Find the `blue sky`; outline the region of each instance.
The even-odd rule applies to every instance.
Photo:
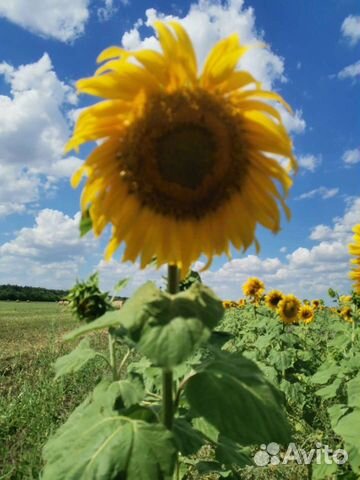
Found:
[[[91,235],[80,241],[77,230],[80,191],[73,191],[69,185],[69,177],[86,156],[90,147],[63,158],[62,151],[79,110],[92,102],[92,98],[76,98],[74,83],[76,79],[93,74],[97,54],[108,45],[122,43],[125,48],[157,47],[150,24],[157,18],[178,18],[193,37],[200,61],[218,39],[237,31],[244,43],[266,42],[267,50],[250,51],[239,66],[252,72],[265,86],[281,93],[294,109],[293,118],[282,111],[283,119],[292,136],[300,166],[289,201],[293,216],[290,224],[283,220],[283,229],[276,237],[260,228],[258,234],[262,247],[259,257],[251,249],[244,255],[233,251],[233,259],[217,258],[203,277],[224,299],[241,297],[241,285],[248,276],[261,276],[269,287],[308,297],[324,295],[329,286],[349,291],[347,246],[353,225],[360,222],[360,118],[359,114],[360,56],[360,6],[357,0],[329,0],[325,2],[273,0],[183,1],[89,0],[33,0],[30,14],[26,0],[0,1],[0,282],[66,288],[95,269],[100,270],[103,286],[108,289],[125,275],[133,277],[128,292],[148,278],[160,279],[161,272],[139,271],[136,265],[121,264],[118,257],[107,265],[102,258],[105,238],[97,241]]]

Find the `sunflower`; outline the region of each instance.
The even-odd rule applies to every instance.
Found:
[[[320,300],[316,299],[315,299],[313,300],[312,300],[311,304],[314,309],[318,309],[319,308],[321,303]]]
[[[308,305],[302,305],[299,311],[299,318],[304,324],[308,324],[312,322],[314,319],[314,309]]]
[[[340,302],[343,303],[351,303],[352,301],[352,296],[350,295],[343,295],[339,297]]]
[[[259,279],[255,277],[252,277],[247,280],[242,287],[244,295],[247,296],[255,298],[259,298],[263,293],[265,289],[265,286],[263,282]]]
[[[283,323],[286,324],[296,323],[298,320],[298,316],[301,304],[299,300],[293,295],[285,295],[278,305],[277,311]]]
[[[350,277],[354,282],[354,289],[356,293],[360,294],[360,223],[353,228],[355,234],[353,238],[354,241],[355,242],[349,245],[349,253],[356,257],[351,261],[355,266],[350,273]]]
[[[343,307],[340,312],[340,316],[346,321],[353,324],[352,311],[351,307]]]
[[[277,290],[273,290],[266,295],[265,300],[266,305],[270,308],[275,310],[277,307],[279,303],[283,298],[284,297],[283,293]]]
[[[275,233],[280,229],[280,206],[290,216],[285,200],[292,183],[290,174],[297,166],[292,150],[292,143],[277,109],[267,102],[277,102],[290,109],[279,94],[264,90],[250,73],[237,70],[238,62],[251,47],[240,43],[238,35],[234,34],[220,41],[207,56],[202,72],[198,73],[196,56],[189,36],[178,22],[154,22],[161,48],[160,52],[149,50],[128,51],[115,46],[109,47],[100,54],[98,61],[103,63],[93,76],[77,82],[77,91],[105,99],[85,109],[80,115],[66,150],[78,149],[83,143],[97,141],[98,145],[72,178],[72,185],[76,188],[83,176],[87,176],[81,200],[81,211],[89,213],[95,235],[99,236],[108,224],[112,224],[112,235],[104,255],[109,260],[121,244],[125,245],[123,260],[135,262],[139,257],[141,267],[145,267],[155,256],[158,266],[167,263],[183,269],[183,275],[201,254],[207,255],[209,266],[214,255],[230,252],[230,244],[244,251],[254,243],[259,248],[254,232],[258,223]],[[288,160],[287,169],[279,163],[278,156]]]
[[[238,307],[240,307],[241,308],[246,306],[246,301],[245,299],[241,299],[236,303],[238,303]]]
[[[232,303],[232,302],[228,300],[225,300],[221,303],[223,303],[223,307],[226,309],[230,308]]]

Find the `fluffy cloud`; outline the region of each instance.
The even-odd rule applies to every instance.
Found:
[[[241,286],[249,276],[258,276],[263,279],[269,289],[278,288],[285,292],[292,293],[304,298],[318,296],[326,298],[327,291],[330,286],[343,292],[350,290],[350,283],[348,279],[349,263],[349,256],[346,248],[352,237],[352,227],[359,222],[360,214],[360,196],[350,202],[343,216],[334,218],[332,226],[318,225],[311,232],[310,239],[317,243],[311,248],[299,247],[286,256],[286,261],[281,261],[278,257],[262,259],[251,255],[241,259],[233,259],[226,263],[219,269],[202,273],[202,279],[209,285],[223,298],[237,299],[242,295]]]
[[[346,150],[343,155],[342,159],[345,164],[345,165],[350,166],[354,165],[360,162],[360,148],[356,148],[354,149]]]
[[[40,179],[44,176],[50,176],[55,180],[69,175],[81,164],[80,160],[74,157],[62,158],[64,145],[69,135],[69,127],[63,112],[64,108],[74,106],[77,100],[73,89],[58,78],[54,70],[49,56],[45,53],[37,62],[20,66],[16,68],[6,63],[0,63],[0,72],[10,89],[9,95],[0,95],[0,107],[2,114],[0,118],[0,148],[1,178],[0,183],[4,185],[0,195],[0,214],[12,213],[16,211],[23,211],[26,204],[35,200],[39,197],[39,189],[42,183]],[[16,208],[7,208],[8,205],[16,205]]]
[[[360,60],[348,66],[347,66],[338,73],[337,77],[340,79],[345,79],[349,78],[354,80],[355,81],[358,79],[356,78],[360,76]]]
[[[360,41],[360,16],[348,15],[350,16],[346,17],[342,24],[341,28],[341,32],[344,37],[349,41],[350,45],[354,46],[355,45]]]
[[[73,218],[57,210],[45,209],[39,212],[32,227],[24,227],[16,234],[15,238],[5,243],[0,246],[0,283],[15,283],[56,287],[68,287],[73,283],[81,265],[85,262],[85,257],[92,253],[96,247],[96,241],[90,236],[80,239],[78,227],[80,215],[76,214]]]
[[[84,28],[89,16],[89,0],[31,0],[31,6],[27,0],[0,0],[0,16],[4,17],[10,21],[40,36],[53,38],[65,42],[73,41],[84,32]]]
[[[298,200],[310,199],[315,197],[319,197],[324,200],[332,198],[338,194],[339,190],[339,188],[329,188],[322,186],[320,187],[304,193],[297,197]]]
[[[299,165],[302,169],[307,170],[313,173],[321,164],[322,160],[321,156],[318,156],[310,154],[305,154],[307,155],[300,155],[298,159]]]

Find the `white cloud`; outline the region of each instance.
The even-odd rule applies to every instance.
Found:
[[[342,24],[341,28],[341,32],[344,37],[349,41],[350,45],[354,46],[355,45],[360,41],[360,16],[350,15],[346,17]]]
[[[54,70],[49,56],[45,53],[38,61],[17,68],[5,63],[0,63],[0,73],[9,87],[10,91],[9,95],[0,95],[0,161],[2,168],[2,181],[5,190],[0,194],[0,211],[4,213],[12,213],[16,211],[22,211],[27,203],[36,200],[39,196],[39,190],[42,176],[50,176],[56,179],[70,175],[80,164],[80,160],[74,157],[62,158],[63,149],[70,132],[67,120],[64,114],[64,109],[75,105],[77,100],[76,96],[72,87],[59,80]],[[23,187],[25,181],[27,193],[19,192]],[[12,204],[17,204],[17,208],[6,208]]]
[[[292,116],[284,107],[281,106],[277,108],[279,109],[284,124],[286,128],[290,133],[294,133],[299,134],[304,132],[306,128],[306,123],[304,119],[302,110],[296,110]]]
[[[307,154],[305,155],[301,155],[298,157],[298,161],[299,165],[302,169],[307,170],[311,172],[313,172],[321,165],[322,161],[322,159],[320,155],[317,156],[312,154]]]
[[[319,197],[324,200],[332,198],[338,194],[339,190],[339,188],[329,188],[322,186],[320,187],[304,193],[297,197],[298,200],[310,199],[315,197]]]
[[[334,218],[332,226],[318,225],[311,232],[310,238],[318,243],[311,248],[299,247],[286,256],[286,261],[281,261],[278,257],[261,259],[252,255],[239,259],[230,260],[217,270],[203,272],[202,277],[204,282],[213,288],[223,298],[237,299],[242,296],[241,286],[249,276],[258,276],[264,280],[268,289],[278,288],[288,293],[293,293],[303,298],[326,297],[328,288],[332,287],[342,292],[350,291],[350,282],[348,278],[349,264],[348,246],[352,237],[352,227],[359,222],[360,214],[360,196],[350,202],[343,216]]]
[[[79,213],[71,217],[57,210],[45,209],[39,212],[32,227],[24,227],[16,234],[15,238],[5,243],[0,246],[0,283],[13,283],[44,286],[56,288],[67,288],[73,284],[80,267],[94,250],[97,244],[91,235],[80,239],[78,226],[80,217]]]
[[[360,75],[360,60],[346,67],[339,72],[337,76],[340,79],[345,79],[349,78],[354,79],[355,82]]]
[[[89,17],[89,0],[31,0],[31,4],[28,0],[0,0],[0,16],[4,17],[10,21],[40,36],[53,38],[65,42],[73,41],[84,32],[85,25]]]
[[[360,148],[356,148],[354,149],[346,150],[343,155],[342,159],[345,164],[345,165],[350,166],[354,165],[360,162]]]

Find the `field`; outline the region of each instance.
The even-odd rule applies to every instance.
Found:
[[[48,435],[60,425],[98,380],[103,362],[97,360],[88,365],[79,373],[54,382],[54,372],[51,366],[55,359],[68,351],[72,346],[63,343],[61,337],[63,333],[74,328],[76,322],[65,308],[55,303],[0,302],[0,478],[19,480],[38,478],[41,466],[41,449]]]
[[[329,445],[332,449],[347,448],[350,460],[343,465],[297,465],[293,462],[287,465],[243,466],[240,474],[236,468],[231,472],[216,462],[218,454],[207,447],[187,459],[190,474],[180,478],[195,479],[241,478],[245,480],[274,480],[331,479],[354,480],[360,477],[353,471],[360,468],[360,450],[355,431],[359,431],[358,421],[360,382],[359,339],[353,323],[340,317],[336,308],[331,309],[320,305],[316,310],[314,320],[308,324],[284,325],[262,300],[259,304],[227,302],[225,316],[218,329],[232,336],[223,347],[228,352],[240,353],[255,362],[268,379],[284,393],[287,417],[292,429],[293,442],[308,451],[316,444]],[[63,424],[76,406],[80,404],[101,378],[104,368],[102,359],[91,360],[78,372],[54,380],[53,362],[59,357],[69,352],[77,344],[62,341],[62,335],[78,325],[66,307],[53,303],[0,302],[0,452],[0,479],[38,479],[42,468],[41,450],[50,434]],[[92,332],[90,336],[92,346],[105,353],[107,346],[107,333]],[[253,446],[248,457],[255,459],[256,450]],[[230,448],[228,457],[238,454]],[[283,458],[285,452],[281,451],[278,458]]]

